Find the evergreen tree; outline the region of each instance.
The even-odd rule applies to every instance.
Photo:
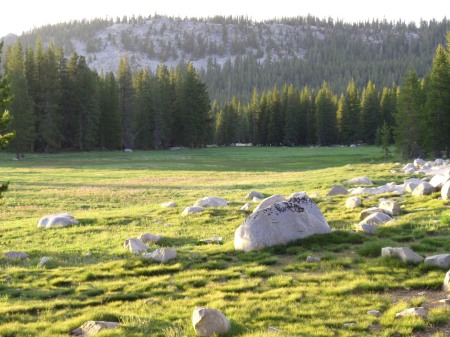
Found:
[[[111,72],[100,78],[99,97],[99,103],[100,115],[98,139],[98,146],[102,149],[116,150],[121,148],[122,134],[122,120],[120,112],[119,93],[119,89],[117,81],[113,73]]]
[[[328,84],[324,82],[322,87],[319,91],[317,95],[315,103],[316,109],[317,140],[317,144],[321,146],[326,146],[331,145],[335,143],[337,139],[337,127],[336,123],[337,99],[333,94]]]
[[[162,64],[158,66],[156,76],[156,83],[154,87],[153,98],[153,102],[155,105],[153,123],[153,140],[154,148],[158,149],[167,147],[171,145],[175,110],[175,89],[174,84],[171,80],[170,72],[165,65]]]
[[[119,100],[119,104],[122,121],[122,139],[121,144],[122,148],[133,148],[134,144],[135,107],[135,94],[133,86],[131,66],[130,65],[127,57],[120,59],[118,72]]]
[[[306,124],[304,120],[302,120],[300,113],[300,96],[299,91],[295,89],[292,83],[288,88],[286,93],[285,114],[284,138],[283,143],[287,145],[297,145],[300,143],[300,139],[306,132]]]
[[[20,38],[10,49],[8,55],[7,69],[6,73],[10,81],[11,89],[11,93],[14,99],[9,106],[9,110],[12,117],[12,121],[9,127],[15,131],[15,138],[10,142],[10,147],[16,154],[16,159],[23,158],[25,152],[30,152],[33,150],[34,136],[34,123],[33,106],[32,101],[28,93],[27,84],[25,76],[24,59],[22,44]]]
[[[2,76],[2,74],[0,71],[0,150],[3,150],[8,144],[14,136],[14,132],[7,131],[10,123],[11,123],[11,117],[9,113],[5,108],[11,103],[12,99],[10,91],[10,86],[6,78]],[[1,55],[2,48],[3,46],[3,42],[0,42],[0,57]],[[0,66],[1,64],[1,56],[0,58]],[[6,189],[6,184],[4,188]]]
[[[225,103],[222,109],[218,114],[216,124],[216,133],[217,141],[218,145],[226,145],[228,146],[236,142],[237,138],[238,115],[236,101],[234,98],[231,103]]]
[[[279,92],[277,86],[275,85],[269,97],[268,106],[269,117],[268,132],[268,142],[270,145],[277,146],[281,145],[283,140],[284,122],[284,117],[281,105],[281,100]]]
[[[306,125],[306,132],[305,137],[300,139],[300,144],[304,145],[313,144],[315,143],[317,126],[316,125],[316,111],[314,103],[314,99],[312,94],[308,86],[304,86],[302,90],[300,96],[300,112],[301,120],[304,120]]]
[[[396,121],[395,136],[395,144],[404,157],[410,158],[423,156],[423,121],[422,114],[423,106],[425,101],[423,91],[419,80],[414,70],[410,69],[403,80],[403,85],[397,96],[397,112],[395,116]]]
[[[153,133],[154,131],[152,125],[154,118],[154,106],[152,94],[153,87],[156,86],[148,71],[140,70],[135,78],[135,84],[134,84],[136,96],[136,115],[135,122],[136,120],[135,131],[135,147],[144,150],[152,149],[154,146],[154,138]]]
[[[259,96],[258,92],[256,88],[254,88],[252,98],[249,105],[247,109],[249,116],[251,119],[251,141],[254,145],[261,144],[261,132],[260,127],[261,109],[259,103]]]
[[[369,80],[368,84],[364,89],[362,94],[361,109],[361,118],[362,134],[361,136],[362,140],[368,144],[374,144],[376,136],[376,131],[381,124],[380,117],[380,104],[377,91],[375,86],[372,81]]]
[[[426,134],[426,143],[428,150],[432,152],[435,156],[440,157],[443,150],[448,157],[450,154],[450,65],[449,54],[442,45],[439,45],[436,51],[427,87],[425,111],[425,117],[427,127]]]
[[[361,126],[360,122],[361,110],[361,103],[356,86],[353,79],[348,85],[346,91],[341,98],[338,115],[340,134],[340,139],[341,143],[346,144],[350,144],[358,142],[361,138]]]

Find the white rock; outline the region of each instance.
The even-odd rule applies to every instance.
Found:
[[[405,180],[404,184],[405,190],[406,192],[411,193],[417,186],[423,182],[422,180],[415,178],[412,178]]]
[[[286,243],[315,234],[321,234],[330,233],[331,230],[321,211],[311,199],[305,195],[303,198],[294,198],[281,202],[277,202],[268,207],[252,213],[236,230],[234,243],[235,249],[247,251],[259,249],[265,247]]]
[[[200,240],[200,242],[206,243],[210,244],[208,243],[221,243],[223,242],[223,238],[221,237],[213,237],[209,238]]]
[[[446,273],[443,283],[443,291],[450,292],[450,270]]]
[[[253,200],[254,197],[255,199],[255,197],[259,199],[260,200],[264,198],[264,195],[261,193],[257,191],[251,191],[245,198],[245,200]]]
[[[182,215],[189,215],[189,214],[202,212],[206,209],[204,207],[196,206],[192,206],[190,207],[186,207],[181,214]]]
[[[450,267],[450,254],[440,254],[436,255],[425,257],[424,264],[438,267],[444,269],[449,269]]]
[[[398,259],[404,262],[410,262],[416,264],[421,263],[424,259],[423,257],[419,255],[409,248],[407,247],[384,247],[381,252],[381,256],[384,257],[389,257],[393,258]]]
[[[229,331],[231,327],[231,324],[228,318],[220,311],[215,309],[209,308],[195,308],[192,317],[192,323],[195,331],[197,335],[204,337],[208,337],[214,335],[214,334],[218,335],[223,334]]]
[[[366,209],[360,212],[360,220],[363,220],[369,216],[376,213],[384,213],[384,212],[381,208],[377,207],[372,207],[367,209]]]
[[[247,203],[241,207],[240,210],[243,211],[249,211],[252,205],[251,203]]]
[[[307,262],[319,262],[322,260],[318,257],[310,256],[307,256],[306,261]]]
[[[400,312],[395,315],[396,318],[400,318],[406,316],[418,316],[424,318],[426,318],[428,314],[425,308],[423,307],[418,307],[414,308],[409,308],[404,310]]]
[[[360,177],[356,177],[347,181],[348,184],[355,185],[373,185],[372,181],[367,177],[366,176],[362,176]]]
[[[377,317],[380,317],[381,316],[381,312],[377,310],[369,310],[368,309],[367,314]]]
[[[393,219],[388,215],[382,212],[377,212],[372,214],[371,214],[365,218],[359,223],[362,224],[367,224],[376,226],[379,225],[383,224]]]
[[[177,252],[174,250],[167,248],[160,248],[150,253],[145,253],[144,252],[143,257],[152,259],[162,263],[165,263],[177,257]]]
[[[434,176],[433,176],[430,181],[429,183],[437,190],[441,190],[444,184],[448,181],[450,181],[450,176],[446,176],[442,174],[438,174]]]
[[[43,266],[51,260],[51,258],[45,256],[41,258],[39,264],[37,265],[41,267]]]
[[[399,203],[393,200],[384,200],[380,202],[379,207],[382,211],[390,216],[395,216],[401,213],[399,212],[401,211]]]
[[[364,232],[368,234],[374,234],[378,228],[380,226],[376,225],[372,225],[364,223],[359,223],[355,225],[355,231],[360,232]]]
[[[77,224],[79,223],[73,216],[68,213],[58,213],[60,214],[55,214],[47,216],[44,217],[40,219],[37,225],[37,227],[49,228],[56,227],[65,227],[71,225]]]
[[[167,201],[169,202],[165,202],[161,204],[161,207],[164,208],[172,208],[176,207],[176,203],[172,201]]]
[[[277,194],[278,195],[273,195],[267,198],[263,199],[259,205],[254,209],[253,213],[255,213],[260,210],[268,207],[274,204],[274,203],[286,201],[285,197],[281,195]]]
[[[82,337],[94,335],[104,330],[117,328],[121,325],[120,324],[116,322],[96,321],[88,321],[83,324],[83,325],[76,329],[71,332],[71,335]]]
[[[207,207],[224,207],[228,206],[228,202],[223,199],[219,197],[205,197],[201,199],[200,199],[195,202],[194,206]]]
[[[435,188],[430,184],[426,182],[423,182],[417,186],[412,192],[412,195],[416,197],[426,196],[427,195],[431,195],[434,191],[435,193]]]
[[[124,149],[124,152],[127,153],[131,153],[134,151],[132,149],[128,148]]]
[[[124,244],[124,248],[125,248],[129,249],[132,253],[136,255],[140,253],[149,249],[150,247],[145,244],[139,239],[136,238],[133,238],[125,240]]]
[[[150,233],[140,234],[139,240],[145,243],[151,242],[154,243],[159,241],[164,237],[160,235],[155,235]]]
[[[413,163],[415,167],[420,168],[426,163],[425,160],[421,159],[422,158],[418,158],[416,159],[415,159]]]
[[[327,196],[344,195],[348,194],[349,192],[344,186],[340,185],[334,185],[326,195]]]
[[[450,200],[450,181],[448,181],[442,186],[441,191],[441,195],[443,200]]]
[[[349,209],[357,208],[357,207],[361,206],[362,202],[361,203],[361,198],[356,196],[355,196],[348,198],[346,201],[346,208]]]

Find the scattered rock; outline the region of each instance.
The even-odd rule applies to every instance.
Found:
[[[426,163],[425,160],[421,159],[422,158],[418,158],[414,160],[413,165],[417,168],[421,168]]]
[[[189,214],[202,212],[206,209],[204,207],[196,206],[192,206],[190,207],[186,207],[181,214],[182,215],[189,215]]]
[[[360,220],[363,220],[369,216],[376,213],[384,213],[384,210],[380,208],[376,207],[372,207],[367,209],[366,209],[360,212]]]
[[[346,208],[349,209],[357,208],[357,207],[361,206],[362,202],[361,203],[361,198],[356,196],[355,196],[348,198],[346,201]]]
[[[392,220],[392,218],[388,215],[383,212],[375,212],[364,218],[359,224],[367,224],[371,225],[378,226]]]
[[[65,227],[71,225],[77,224],[79,223],[73,216],[68,213],[58,213],[60,214],[55,214],[47,216],[44,217],[39,220],[37,227],[49,228],[56,227]]]
[[[155,235],[150,233],[146,233],[141,235],[140,234],[139,240],[143,242],[141,243],[145,243],[143,244],[150,242],[155,243],[159,241],[164,237],[160,235]]]
[[[439,300],[439,303],[448,304],[450,304],[450,299],[446,298],[448,299],[443,299]]]
[[[5,278],[5,281],[9,281],[12,280],[13,277],[11,275],[7,275]]]
[[[145,253],[144,252],[143,257],[152,259],[162,263],[165,263],[177,257],[177,252],[174,250],[167,248],[160,248],[150,253]]]
[[[251,191],[245,198],[245,200],[253,200],[253,198],[264,199],[264,195],[262,193],[255,191]]]
[[[425,258],[424,263],[427,265],[435,266],[444,269],[449,269],[450,267],[450,254],[441,254],[437,255],[431,256]]]
[[[345,181],[349,184],[354,185],[373,185],[372,181],[367,177],[363,176],[359,177],[358,177]]]
[[[368,309],[367,314],[377,317],[380,317],[381,316],[381,312],[377,310],[369,310]]]
[[[200,242],[207,243],[207,244],[212,243],[223,243],[223,238],[221,237],[213,237],[209,238],[200,240]]]
[[[139,239],[136,238],[133,238],[125,240],[124,244],[124,248],[128,248],[133,254],[137,255],[142,252],[148,250],[150,247],[145,244]]]
[[[193,326],[197,335],[207,337],[217,334],[218,335],[223,334],[229,331],[231,327],[231,324],[228,318],[220,311],[215,309],[209,308],[195,308],[192,316],[192,320]]]
[[[278,333],[283,331],[279,329],[274,327],[269,327],[267,331],[272,333],[273,332]]]
[[[172,208],[176,207],[176,203],[172,201],[167,201],[169,202],[165,202],[161,204],[161,207],[164,208]]]
[[[81,337],[89,336],[94,335],[100,332],[101,331],[108,329],[113,329],[117,328],[121,325],[120,324],[116,322],[96,321],[88,321],[83,324],[83,325],[76,329],[71,332],[71,335]]]
[[[450,181],[448,181],[442,186],[441,191],[441,195],[443,200],[450,200]]]
[[[286,201],[285,197],[281,195],[277,194],[278,195],[273,195],[261,201],[261,202],[253,211],[253,213],[255,213],[261,209],[264,209],[274,204],[274,203]]]
[[[443,291],[450,292],[450,270],[446,273],[443,283]]]
[[[250,209],[252,205],[251,203],[247,203],[241,207],[240,210],[243,211],[250,211]]]
[[[424,318],[426,318],[428,314],[426,309],[423,307],[417,307],[413,308],[409,308],[404,310],[400,312],[395,315],[396,318],[399,318],[407,316],[416,316]]]
[[[51,258],[45,256],[43,257],[42,257],[38,265],[38,266],[42,267],[43,266],[51,260]]]
[[[380,226],[361,223],[359,223],[355,225],[355,230],[358,232],[363,232],[369,234],[374,234],[378,228]]]
[[[20,259],[22,260],[27,258],[28,257],[27,253],[23,252],[13,251],[8,251],[10,252],[6,252],[3,254],[4,258],[9,259]]]
[[[434,192],[435,192],[435,188],[430,184],[426,182],[422,182],[412,191],[412,195],[416,197],[418,197],[430,195]]]
[[[285,201],[272,203],[267,207],[252,213],[236,230],[234,243],[235,249],[247,251],[259,249],[265,247],[286,243],[315,234],[321,234],[330,233],[331,229],[319,208],[308,196],[304,195],[303,198],[292,198]]]
[[[306,261],[307,262],[319,262],[322,260],[318,257],[310,256],[307,256]]]
[[[437,191],[441,190],[444,184],[448,181],[450,181],[450,175],[438,174],[434,176],[433,176],[429,182]]]
[[[419,255],[409,248],[407,247],[384,247],[381,252],[381,256],[384,257],[389,257],[393,258],[398,259],[404,262],[408,262],[416,264],[421,263],[424,259],[423,257]]]
[[[228,202],[223,199],[219,197],[205,197],[201,199],[200,199],[195,202],[194,206],[207,207],[224,207],[228,206]]]
[[[394,216],[399,215],[401,210],[400,208],[400,204],[397,202],[393,200],[384,200],[380,202],[379,207],[379,208],[383,210],[383,212],[390,216]]]
[[[326,195],[327,196],[344,195],[348,194],[349,192],[344,186],[340,185],[334,185],[331,189]]]
[[[422,180],[415,178],[411,178],[406,180],[405,179],[404,185],[405,191],[409,193],[413,193],[412,192],[417,186],[423,182]]]

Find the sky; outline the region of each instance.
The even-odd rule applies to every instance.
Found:
[[[421,19],[428,21],[432,19],[441,20],[445,17],[450,20],[450,0],[430,0],[426,1],[412,0],[373,0],[369,1],[357,0],[221,0],[85,0],[13,0],[7,1],[0,6],[0,37],[13,33],[18,35],[44,25],[75,20],[99,18],[112,18],[135,15],[147,16],[156,14],[180,17],[205,17],[218,15],[247,16],[256,21],[275,18],[312,15],[321,18],[341,19],[346,22],[356,22],[376,19],[392,21],[402,20],[408,23],[412,21],[419,23]]]

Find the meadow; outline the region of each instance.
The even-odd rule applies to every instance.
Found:
[[[450,329],[450,308],[437,302],[449,295],[440,290],[446,271],[421,265],[411,265],[380,257],[381,248],[387,246],[407,246],[424,256],[450,252],[450,204],[438,199],[438,193],[422,198],[407,195],[401,200],[402,214],[372,235],[351,232],[362,208],[345,210],[346,196],[325,197],[332,186],[358,176],[368,176],[377,186],[393,181],[401,184],[407,176],[390,171],[401,168],[397,157],[385,164],[379,148],[371,147],[347,148],[212,148],[193,150],[138,152],[99,152],[44,154],[28,154],[23,161],[11,161],[12,154],[0,153],[0,181],[9,181],[9,187],[0,201],[0,336],[65,336],[88,320],[120,321],[120,328],[103,332],[97,336],[146,336],[167,337],[196,336],[190,320],[194,307],[205,306],[221,310],[231,321],[232,329],[226,336],[254,337],[259,336],[422,336],[445,337]],[[315,236],[289,244],[246,253],[233,250],[234,232],[249,214],[238,209],[246,202],[244,198],[253,189],[267,196],[306,191],[318,205],[333,230],[331,234]],[[164,265],[132,254],[123,247],[124,241],[143,233],[161,234],[165,238],[150,248],[171,247],[177,251],[178,258]],[[227,200],[230,206],[181,217],[182,210],[204,196],[218,196]],[[42,216],[69,211],[81,224],[72,227],[49,229],[38,228],[37,223]],[[428,319],[413,317],[395,319],[395,314],[403,309],[423,305],[430,311]],[[26,260],[7,260],[2,253],[13,250],[29,253]],[[378,199],[389,195],[363,197],[364,208],[378,205]],[[223,237],[223,244],[203,244],[200,240],[215,236]],[[161,208],[160,204],[167,201],[177,202],[176,208]],[[309,255],[320,257],[322,262],[309,263],[304,260]],[[38,264],[43,256],[51,257],[50,262],[41,268]],[[381,311],[381,317],[367,315],[370,309]],[[281,332],[268,332],[269,327],[276,327]]]

